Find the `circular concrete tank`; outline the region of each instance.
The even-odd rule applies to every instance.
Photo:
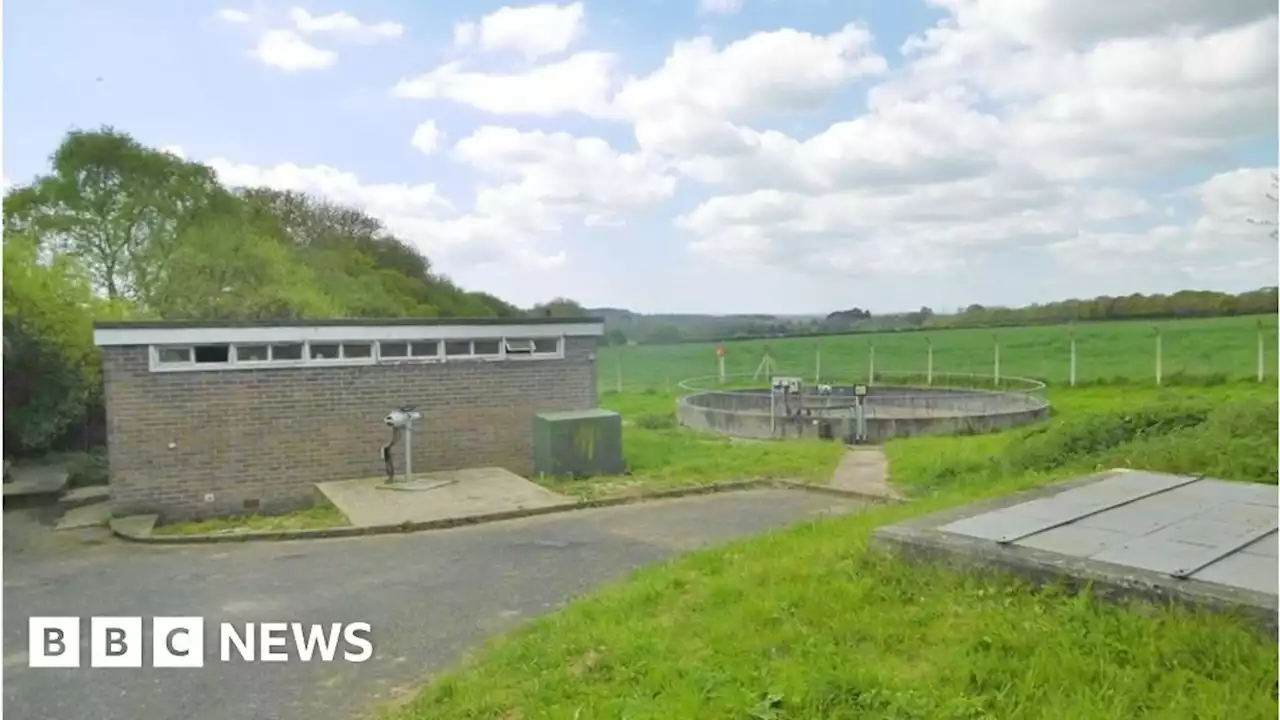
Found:
[[[865,386],[864,408],[865,442],[876,443],[896,437],[980,433],[1030,424],[1048,417],[1049,405],[1042,395],[1044,383],[1022,378],[1002,378],[997,389],[988,377],[935,374],[929,386],[920,375],[884,373],[874,385]],[[854,384],[830,385],[830,392],[819,393],[810,385],[799,394],[771,399],[772,391],[766,388],[722,390],[703,386],[717,381],[715,377],[686,380],[680,386],[691,392],[678,400],[677,417],[682,426],[743,438],[820,438],[852,442],[857,438]]]

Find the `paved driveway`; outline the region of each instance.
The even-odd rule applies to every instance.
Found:
[[[8,717],[59,720],[344,720],[363,713],[455,661],[488,636],[506,630],[637,567],[685,551],[855,507],[850,501],[795,491],[764,489],[541,517],[432,533],[305,542],[179,547],[136,546],[112,542],[75,548],[24,530],[28,516],[5,515],[4,616],[4,712]],[[117,615],[145,617],[146,663],[150,663],[149,617],[196,615],[206,618],[206,665],[200,669],[89,669],[87,643],[82,642],[81,669],[32,669],[27,666],[27,622],[30,615]],[[364,663],[220,663],[211,624],[275,621],[314,623],[368,621],[373,627],[374,658]]]

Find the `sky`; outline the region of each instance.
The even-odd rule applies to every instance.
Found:
[[[28,0],[4,5],[3,180],[20,185],[47,170],[48,157],[68,130],[108,126],[215,169],[224,183],[300,190],[364,208],[462,285],[526,306],[558,297],[641,312],[822,313],[855,306],[878,311],[1034,303],[1076,297],[1200,289],[1239,291],[1277,284],[1277,244],[1255,220],[1277,218],[1269,193],[1277,161],[1277,21],[1275,0],[604,0],[516,5],[429,0],[291,1]]]

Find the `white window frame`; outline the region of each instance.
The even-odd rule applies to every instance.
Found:
[[[378,359],[379,364],[422,363],[435,363],[443,361],[444,345],[445,340],[433,339],[396,339],[392,340],[384,339],[376,342]],[[383,356],[382,345],[392,343],[406,345],[406,356]],[[413,345],[420,343],[433,343],[437,346],[435,353],[430,355],[413,355]]]
[[[503,339],[503,356],[505,360],[519,361],[540,360],[563,359],[565,338],[563,336],[554,338],[540,337],[509,337]],[[512,341],[520,342],[525,341],[531,343],[531,350],[527,353],[507,353],[507,344]],[[536,347],[539,341],[555,340],[556,348],[553,352],[539,352]]]
[[[509,336],[467,338],[370,339],[366,338],[309,340],[293,341],[289,340],[271,341],[226,342],[154,344],[148,346],[150,372],[188,372],[372,365],[376,364],[521,361],[564,359],[565,337],[535,336],[531,337]],[[410,354],[414,343],[436,342],[436,354],[423,356],[383,357],[381,345],[385,343],[407,343]],[[195,347],[206,346],[228,346],[228,361],[220,363],[199,363],[195,361]],[[268,360],[241,360],[238,356],[237,346],[267,346]],[[274,358],[275,346],[302,345],[302,358],[278,360]],[[171,348],[187,350],[190,360],[178,363],[160,362],[160,351]],[[313,343],[319,345],[337,345],[340,349],[338,358],[324,359],[311,357]],[[345,345],[370,344],[371,350],[369,357],[345,357]],[[470,352],[465,355],[447,355],[445,349],[448,342],[467,342]],[[497,354],[475,355],[476,342],[498,343]],[[527,341],[532,344],[533,351],[528,353],[508,353],[508,344],[513,341],[518,343]],[[537,352],[537,343],[552,340],[556,343],[554,352]]]

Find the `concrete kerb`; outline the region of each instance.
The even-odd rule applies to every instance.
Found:
[[[1237,614],[1266,634],[1280,638],[1280,620],[1274,598],[1246,590],[1226,587],[1189,579],[1173,579],[1159,573],[1065,556],[1024,547],[1004,547],[988,541],[941,532],[938,528],[961,518],[1002,509],[1092,483],[1121,469],[1114,469],[1005,496],[975,505],[966,505],[911,519],[875,530],[871,537],[871,547],[909,560],[967,569],[1011,574],[1041,586],[1060,584],[1072,592],[1087,592],[1105,601],[1116,602],[1135,600],[1167,605],[1173,604],[1231,614]]]
[[[292,529],[176,535],[153,534],[155,516],[135,516],[111,519],[109,526],[113,534],[128,542],[176,545],[341,538],[438,530],[588,509],[620,506],[649,501],[766,488],[800,490],[878,504],[895,504],[893,499],[789,480],[773,479],[756,479],[640,493],[635,495],[584,500],[573,504],[521,509],[469,516],[374,526],[342,526],[308,529]]]

